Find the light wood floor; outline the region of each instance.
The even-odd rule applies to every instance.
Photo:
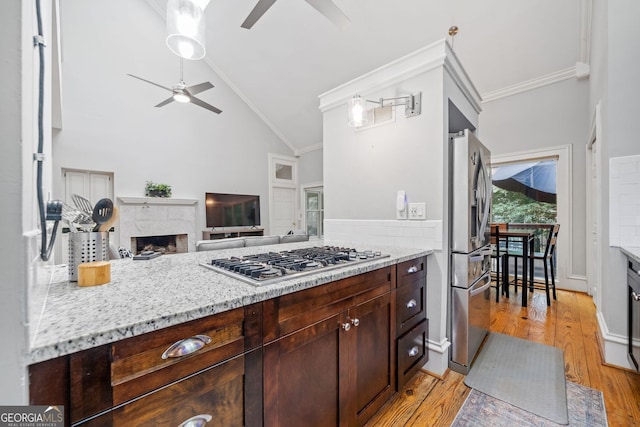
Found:
[[[491,331],[497,332],[561,348],[564,352],[566,380],[603,391],[609,426],[640,426],[640,375],[632,372],[603,365],[597,334],[597,322],[592,298],[584,294],[562,291],[558,291],[557,301],[552,301],[552,307],[547,307],[544,291],[537,290],[529,298],[529,307],[521,308],[519,293],[516,297],[512,291],[509,299],[503,297],[499,303],[493,303],[491,313]],[[366,426],[449,426],[471,390],[463,382],[465,377],[453,371],[448,372],[442,380],[421,371],[405,388],[391,399]]]

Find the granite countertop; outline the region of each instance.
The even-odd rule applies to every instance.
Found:
[[[91,287],[79,287],[76,282],[69,282],[66,265],[52,267],[52,280],[41,316],[30,337],[30,351],[27,357],[28,364],[35,363],[214,314],[391,265],[422,256],[432,254],[432,250],[363,245],[319,240],[315,241],[246,248],[168,255],[144,261],[128,259],[111,261],[111,280],[108,284]],[[203,267],[198,263],[208,263],[211,259],[265,252],[269,250],[279,251],[326,244],[379,251],[389,257],[374,258],[370,261],[291,278],[272,284],[255,286]]]
[[[640,247],[620,247],[621,251],[630,258],[636,261],[636,262],[640,262]]]

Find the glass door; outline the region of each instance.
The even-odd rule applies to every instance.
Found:
[[[304,197],[305,203],[305,217],[306,231],[309,236],[317,236],[319,237],[323,235],[323,219],[324,215],[323,210],[323,195],[322,188],[306,188]]]

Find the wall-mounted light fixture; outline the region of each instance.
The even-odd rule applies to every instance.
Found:
[[[348,125],[352,127],[360,127],[368,124],[366,104],[368,102],[377,104],[379,108],[405,106],[405,117],[412,117],[421,114],[421,92],[418,93],[405,96],[390,98],[380,98],[378,101],[366,100],[357,95],[352,97],[348,104]],[[393,103],[398,100],[402,100],[405,102],[399,103]]]
[[[166,25],[167,31],[166,43],[170,50],[177,55],[183,58],[193,60],[202,59],[205,55],[206,50],[205,45],[205,21],[203,12],[210,0],[168,0],[167,5]]]

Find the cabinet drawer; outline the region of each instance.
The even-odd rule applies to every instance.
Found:
[[[175,427],[191,419],[194,425],[211,426],[243,426],[245,421],[245,386],[252,381],[246,377],[245,356],[242,355],[184,379],[117,408],[82,425],[88,427],[117,426],[168,426]]]
[[[397,264],[397,287],[400,287],[417,279],[426,277],[427,261],[426,255],[425,256]]]
[[[220,362],[238,355],[255,346],[260,345],[261,327],[261,304],[236,309],[113,343],[112,349],[111,378],[113,389],[113,404],[116,405],[151,391]]]
[[[362,274],[286,295],[264,302],[264,343],[269,342],[336,315],[355,305],[374,298],[390,291],[392,287],[391,274],[391,267],[386,267]]]
[[[428,336],[428,320],[426,319],[397,340],[397,388],[399,391],[428,360],[427,344]]]
[[[398,337],[402,335],[420,322],[426,318],[426,278],[420,278],[412,282],[397,289],[396,294],[396,333]]]

